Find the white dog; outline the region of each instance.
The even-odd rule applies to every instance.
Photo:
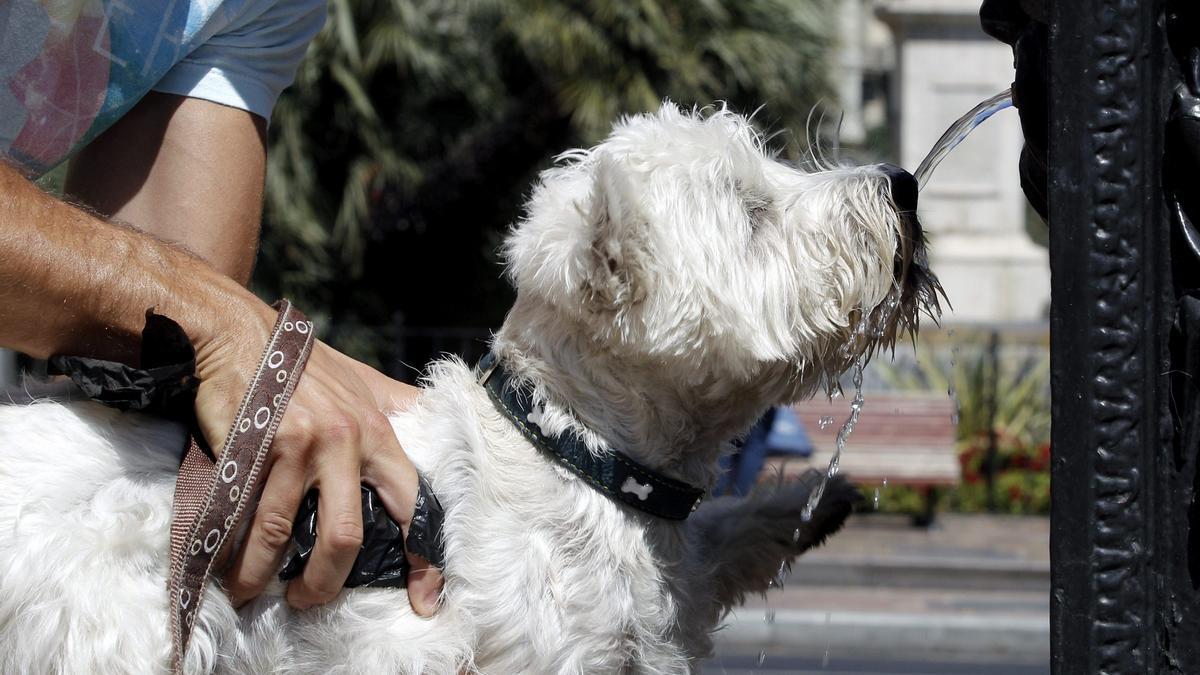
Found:
[[[545,172],[503,251],[519,296],[492,347],[512,379],[531,391],[537,413],[526,420],[550,438],[577,437],[597,459],[618,450],[667,477],[707,489],[718,476],[718,459],[768,405],[830,390],[845,369],[915,327],[919,308],[936,313],[938,285],[926,268],[911,176],[876,166],[800,171],[770,158],[747,120],[727,111],[688,114],[667,103],[657,114],[626,118],[599,147],[566,153],[557,167]],[[445,584],[440,611],[428,620],[413,614],[402,589],[353,589],[326,606],[298,612],[286,607],[281,583],[238,612],[214,582],[198,617],[185,666],[189,673],[676,673],[698,670],[722,615],[748,592],[763,592],[781,567],[841,525],[856,494],[845,482],[833,481],[811,519],[801,517],[812,484],[795,484],[746,499],[710,499],[686,520],[660,519],[612,499],[535,447],[514,420],[500,411],[474,371],[457,359],[433,363],[422,398],[392,421],[398,438],[444,505]],[[166,671],[170,657],[166,582],[172,494],[184,432],[170,423],[81,401],[0,406],[0,671],[7,673],[146,673]],[[643,501],[652,488],[635,481],[621,488]]]

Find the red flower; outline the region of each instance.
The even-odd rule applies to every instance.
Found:
[[[1029,464],[1029,469],[1038,472],[1045,471],[1049,466],[1051,454],[1049,444],[1043,444],[1033,451]]]

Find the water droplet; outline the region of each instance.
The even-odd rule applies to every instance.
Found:
[[[775,621],[775,610],[766,610],[764,617],[764,622],[769,625],[773,624]]]
[[[831,617],[831,612],[827,612],[826,617],[826,628],[827,642],[822,665],[823,669],[828,667],[830,648],[832,636],[830,631]]]
[[[760,650],[757,660],[756,667],[762,667],[763,663],[765,662],[766,654],[765,650]]]
[[[831,416],[824,416],[819,419],[818,423],[818,427],[823,430],[827,428],[834,423],[835,419]]]
[[[879,505],[880,495],[880,491],[878,487],[874,489],[873,505],[874,509],[878,511]]]
[[[801,532],[799,528],[794,529],[793,538],[793,543],[798,543],[801,535]]]
[[[786,561],[782,561],[775,577],[771,580],[770,584],[782,589],[783,589],[790,573],[788,566]]]

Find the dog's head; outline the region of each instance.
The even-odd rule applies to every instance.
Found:
[[[745,118],[726,110],[690,114],[668,103],[657,113],[623,119],[601,145],[564,154],[556,167],[544,172],[528,204],[526,216],[507,239],[504,254],[521,303],[533,303],[538,315],[554,317],[550,329],[587,337],[598,352],[611,355],[621,363],[666,370],[694,383],[778,381],[777,395],[797,398],[832,383],[856,360],[916,329],[920,311],[936,315],[939,287],[926,262],[923,236],[915,215],[917,185],[906,171],[884,165],[831,168],[810,173],[781,163],[764,150],[762,138]]]

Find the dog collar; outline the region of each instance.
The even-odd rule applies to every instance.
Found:
[[[534,409],[532,389],[519,385],[503,366],[494,352],[489,352],[477,365],[479,380],[500,412],[506,416],[529,441],[610,498],[644,512],[669,520],[683,520],[698,507],[704,495],[704,490],[664,475],[637,462],[620,451],[614,450],[599,456],[588,450],[582,440],[572,433],[551,437],[542,432],[537,422],[539,412]]]

